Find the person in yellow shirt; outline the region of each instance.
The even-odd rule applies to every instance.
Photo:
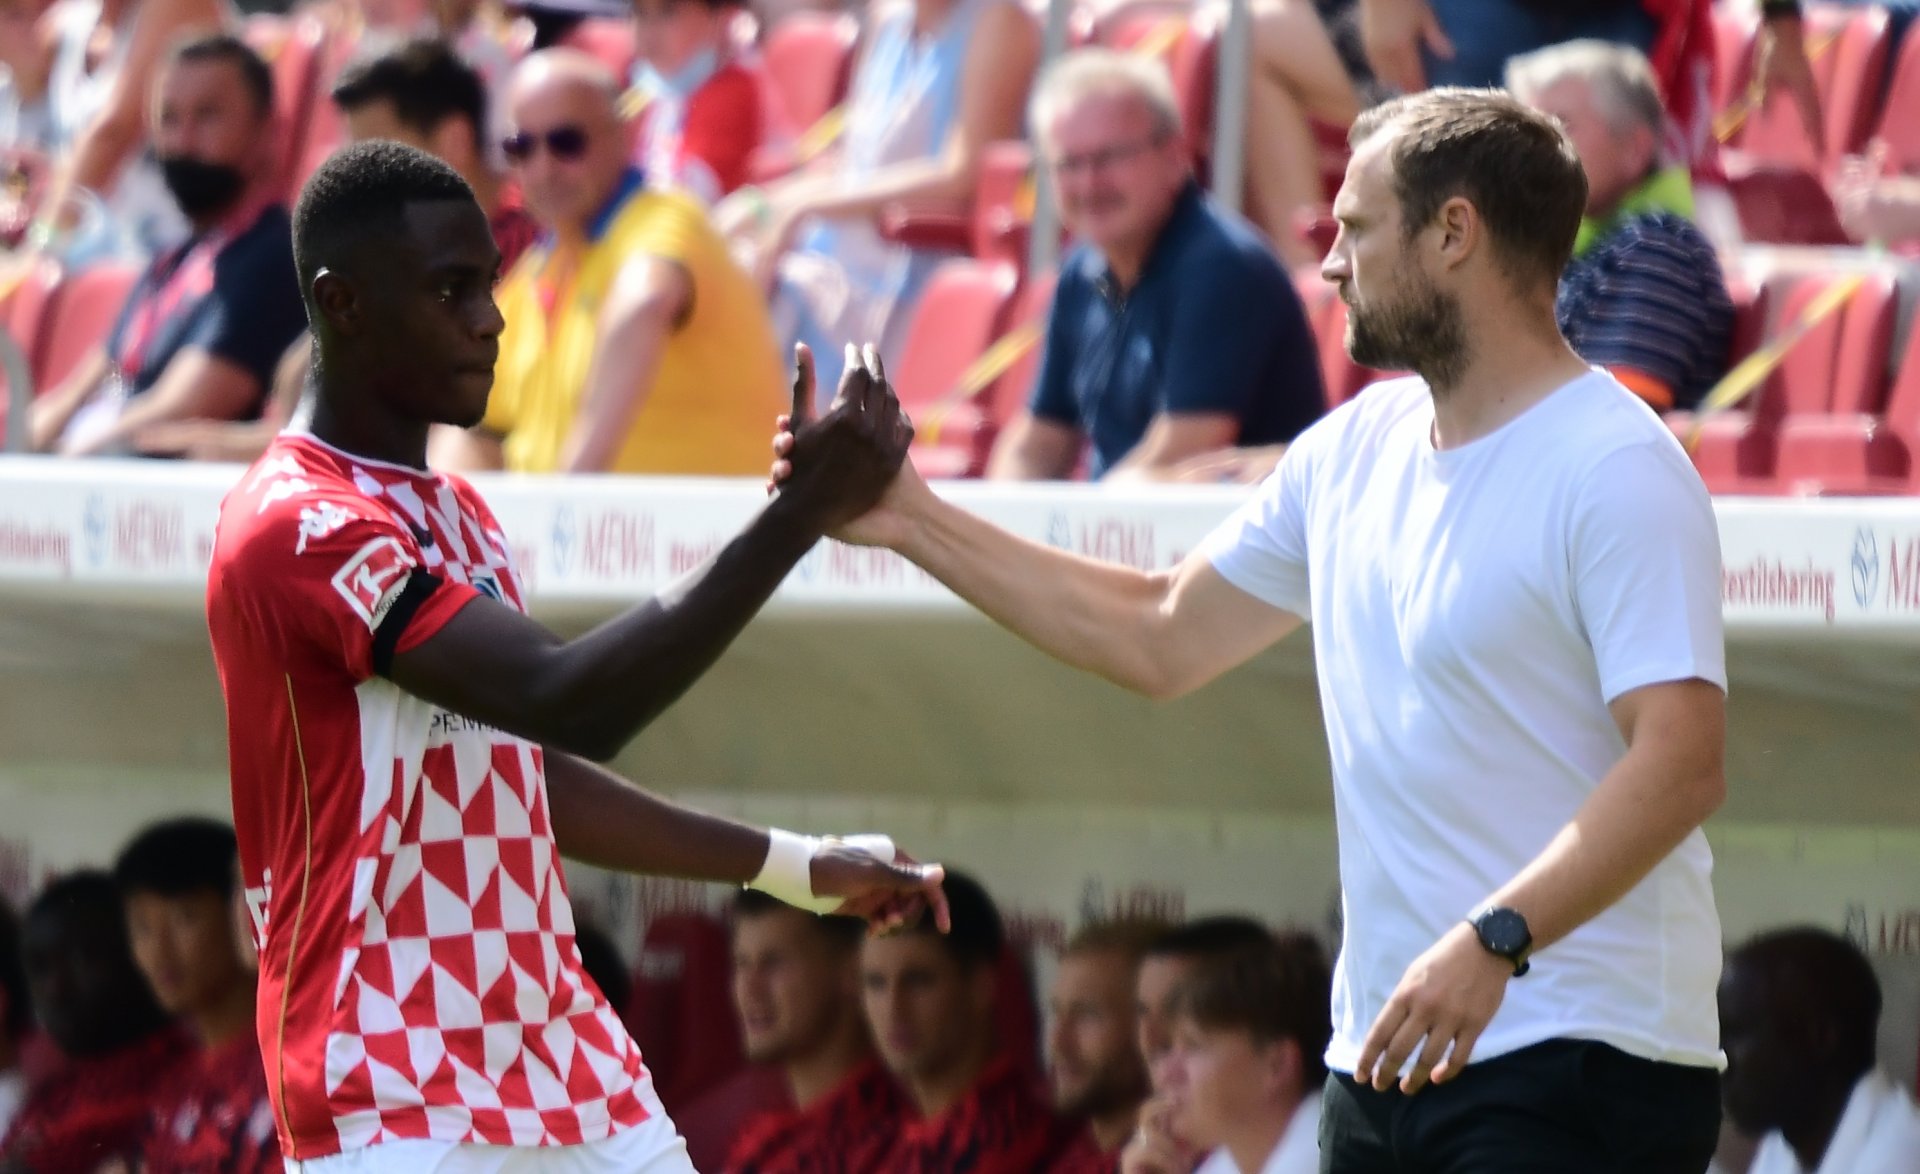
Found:
[[[547,235],[513,266],[497,295],[505,323],[488,412],[479,428],[436,436],[431,458],[436,467],[460,471],[501,468],[522,472],[610,472],[634,474],[764,475],[773,420],[785,408],[784,369],[763,299],[694,199],[649,187],[632,166],[632,129],[619,111],[619,85],[601,65],[578,51],[553,48],[530,55],[517,70],[509,91],[512,133],[504,145],[529,207]]]

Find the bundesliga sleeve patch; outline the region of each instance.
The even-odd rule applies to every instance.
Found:
[[[349,606],[367,625],[370,631],[376,629],[405,587],[415,563],[394,537],[382,535],[362,546],[333,576],[332,585]]]

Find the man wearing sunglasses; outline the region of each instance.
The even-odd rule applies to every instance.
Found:
[[[503,145],[531,210],[547,234],[510,272],[498,295],[505,322],[492,399],[480,428],[439,438],[435,465],[453,469],[500,468],[528,472],[614,472],[635,474],[756,475],[766,466],[766,422],[781,410],[783,378],[776,339],[760,292],[732,259],[697,199],[652,186],[631,163],[634,132],[618,111],[619,85],[601,65],[577,51],[555,48],[530,55],[515,74],[508,99],[513,132]]]

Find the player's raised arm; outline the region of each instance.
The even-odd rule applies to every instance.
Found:
[[[400,641],[385,674],[407,692],[478,720],[597,761],[610,758],[703,675],[823,533],[856,517],[875,502],[903,460],[911,435],[890,388],[870,374],[863,360],[851,357],[834,408],[816,422],[803,415],[797,447],[812,475],[796,479],[711,559],[665,591],[572,641],[563,640],[524,614],[484,598],[473,600],[436,633],[412,648]],[[813,379],[811,357],[802,351],[796,361],[795,403],[811,399]],[[387,620],[405,622],[406,614],[396,607]]]

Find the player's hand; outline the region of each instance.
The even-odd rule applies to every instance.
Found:
[[[1190,1174],[1196,1163],[1197,1154],[1174,1134],[1170,1126],[1172,1107],[1163,1095],[1150,1100],[1142,1107],[1138,1127],[1122,1151],[1119,1167],[1120,1174]]]
[[[1360,26],[1364,53],[1377,78],[1407,94],[1426,89],[1427,83],[1421,52],[1423,46],[1437,57],[1448,60],[1454,56],[1454,47],[1426,0],[1359,0]]]
[[[876,932],[889,932],[914,923],[925,909],[932,908],[937,929],[944,934],[950,929],[950,914],[943,888],[944,870],[940,864],[921,864],[898,850],[893,861],[885,863],[866,852],[829,840],[813,858],[809,875],[814,893],[820,897],[837,896],[846,898],[834,914],[864,918]]]
[[[827,416],[815,423],[812,418],[814,378],[811,354],[804,345],[796,348],[796,375],[790,413],[777,419],[768,492],[799,495],[823,477],[833,477],[833,469],[820,467],[836,459],[813,438],[842,412],[851,412],[860,395],[881,401],[881,408],[869,409],[882,415],[890,411],[896,420],[891,437],[899,451],[886,454],[893,462],[887,477],[869,498],[858,498],[858,507],[845,510],[824,528],[832,536],[849,544],[896,546],[906,526],[900,506],[918,495],[931,494],[906,457],[914,432],[886,379],[880,358],[871,345],[858,352],[849,344],[847,367],[837,396]],[[883,419],[874,421],[875,429],[885,426]],[[871,487],[863,481],[860,490]]]
[[[1383,1092],[1391,1088],[1411,1058],[1415,1063],[1399,1081],[1402,1093],[1415,1093],[1431,1080],[1437,1084],[1458,1075],[1469,1061],[1473,1047],[1501,1004],[1514,967],[1509,962],[1485,950],[1471,925],[1462,922],[1411,964],[1364,1041],[1354,1078]]]
[[[1805,44],[1803,22],[1799,16],[1781,16],[1766,20],[1758,45],[1758,73],[1767,97],[1784,88],[1796,106],[1816,159],[1826,158],[1826,139],[1820,98]]]

